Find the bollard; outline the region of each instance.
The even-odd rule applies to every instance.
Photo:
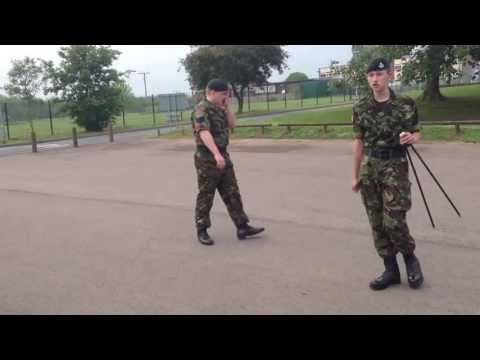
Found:
[[[32,152],[36,153],[37,151],[37,142],[36,135],[34,131],[31,132],[32,142]]]
[[[73,145],[74,147],[78,147],[78,138],[77,131],[75,127],[72,128],[72,133]]]
[[[108,125],[109,140],[112,144],[114,142],[113,129],[112,122],[110,121]]]

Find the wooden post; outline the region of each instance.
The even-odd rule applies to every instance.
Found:
[[[113,122],[109,121],[108,128],[109,137],[109,141],[112,143],[114,142],[113,129],[112,123]]]
[[[35,131],[33,131],[31,132],[32,142],[32,152],[36,153],[37,151],[37,141]]]
[[[78,147],[78,140],[77,131],[75,127],[73,127],[72,130],[73,145],[74,147]]]
[[[324,125],[323,128],[324,128],[324,132],[327,133],[327,125]]]
[[[53,126],[52,114],[51,105],[50,101],[48,101],[49,116],[50,126],[51,133],[52,137],[54,135]]]
[[[456,135],[459,135],[460,133],[460,124],[457,123],[455,126],[456,131]]]

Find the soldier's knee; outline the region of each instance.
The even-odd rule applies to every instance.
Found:
[[[387,209],[389,210],[385,212],[384,217],[384,225],[386,229],[391,230],[398,230],[404,228],[406,225],[406,212],[405,210],[391,209]]]

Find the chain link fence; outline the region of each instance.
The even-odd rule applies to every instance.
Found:
[[[348,85],[341,79],[323,79],[292,82],[281,82],[249,87],[244,90],[242,114],[238,117],[265,113],[269,113],[311,108],[344,105],[350,104],[357,100],[360,94]],[[69,137],[72,133],[72,128],[77,126],[66,112],[62,102],[37,100],[30,104],[19,100],[3,98],[0,104],[0,143],[29,141],[33,129],[36,133],[37,137],[41,139]],[[120,130],[151,128],[188,122],[194,105],[204,97],[203,91],[195,94],[176,93],[162,94],[126,100],[122,113],[113,120],[113,129]],[[423,84],[414,84],[407,86],[394,82],[391,87],[399,94],[415,91],[422,92]],[[463,78],[453,79],[448,83],[442,79],[441,86],[453,86],[466,85]],[[232,95],[231,102],[234,110],[238,110],[238,99]],[[480,83],[480,77],[467,83]],[[84,129],[79,128],[78,133],[86,133]]]

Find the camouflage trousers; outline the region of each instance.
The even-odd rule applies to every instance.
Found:
[[[399,159],[383,160],[365,156],[362,162],[359,176],[361,183],[360,189],[363,203],[365,207],[373,234],[375,248],[379,256],[383,257],[395,255],[399,252],[403,254],[411,254],[415,249],[415,242],[410,233],[406,220],[406,213],[411,207],[411,183],[408,176],[408,162],[406,158]]]
[[[198,188],[199,190],[196,202],[195,215],[195,221],[197,229],[206,228],[211,227],[210,213],[213,203],[216,190],[219,192],[221,197],[227,208],[229,214],[234,223],[237,227],[248,223],[249,219],[244,211],[241,197],[234,170],[233,164],[227,152],[222,153],[226,164],[225,168],[221,170],[216,167],[216,162],[211,154],[197,151],[194,157],[194,161],[198,179]]]

